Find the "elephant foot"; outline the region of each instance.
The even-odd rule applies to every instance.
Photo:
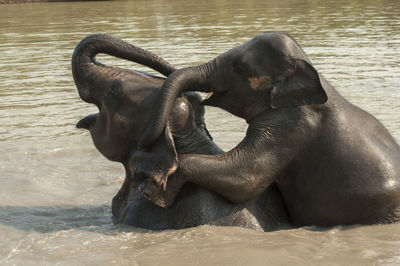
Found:
[[[164,208],[169,207],[173,204],[175,198],[183,184],[176,185],[176,182],[168,182],[167,186],[165,190],[157,184],[155,183],[153,179],[148,179],[141,183],[138,187],[138,189],[141,193],[143,197],[157,205]],[[174,185],[170,183],[175,183]]]

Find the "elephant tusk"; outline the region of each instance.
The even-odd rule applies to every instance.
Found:
[[[206,99],[209,99],[213,96],[214,92],[210,91],[212,92],[208,93],[208,96],[207,94]]]

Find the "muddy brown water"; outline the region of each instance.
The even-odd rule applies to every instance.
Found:
[[[287,31],[298,40],[316,67],[346,98],[370,112],[383,122],[399,142],[400,140],[400,2],[396,0],[333,0],[193,1],[138,0],[134,1],[50,3],[0,5],[0,265],[295,265],[400,265],[400,224],[325,228],[310,227],[267,233],[238,228],[205,226],[183,230],[154,232],[111,224],[110,200],[120,186],[124,175],[122,167],[103,158],[94,148],[87,132],[75,129],[74,124],[82,117],[97,110],[79,99],[71,76],[70,59],[75,45],[88,34],[101,32],[115,35],[158,54],[179,67],[202,63],[264,31],[273,30]],[[218,109],[207,108],[208,126],[217,143],[226,150],[235,146],[243,138],[246,127],[244,122]],[[106,63],[124,67],[145,69],[124,61],[102,55],[100,59]]]

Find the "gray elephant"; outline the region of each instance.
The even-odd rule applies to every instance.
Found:
[[[159,95],[158,107],[153,114],[149,125],[140,142],[141,147],[147,147],[163,130],[176,97],[183,91],[197,90],[210,93],[204,104],[220,107],[247,121],[249,125],[246,136],[238,146],[226,153],[215,155],[184,154],[179,156],[179,166],[176,172],[162,182],[167,182],[166,190],[160,188],[160,182],[149,175],[143,177],[142,192],[144,196],[163,206],[170,205],[183,184],[192,183],[214,191],[234,202],[243,202],[255,198],[272,185],[276,185],[282,196],[290,217],[294,224],[299,226],[310,225],[326,226],[352,224],[394,223],[400,220],[400,148],[386,129],[371,115],[346,101],[315,69],[297,42],[286,33],[268,32],[257,36],[245,44],[234,48],[203,65],[177,70],[167,78]]]
[[[112,202],[113,219],[115,223],[121,223],[149,229],[177,229],[207,224],[212,225],[238,226],[267,231],[290,227],[290,222],[284,205],[276,187],[271,187],[254,199],[244,203],[234,204],[215,193],[195,185],[189,184],[183,187],[171,208],[162,208],[143,198],[137,187],[138,183],[134,171],[140,176],[145,174],[155,176],[161,179],[166,176],[176,167],[177,154],[201,154],[214,155],[224,153],[211,139],[204,122],[204,108],[201,104],[201,98],[195,93],[185,93],[179,97],[174,102],[168,124],[162,135],[147,149],[139,149],[137,144],[146,126],[164,79],[141,72],[105,66],[95,60],[96,54],[103,53],[142,64],[158,71],[167,76],[175,70],[170,64],[151,53],[109,35],[98,34],[89,36],[81,41],[75,49],[72,60],[72,68],[73,76],[81,98],[88,103],[93,103],[99,108],[99,113],[87,116],[77,123],[77,127],[89,130],[95,146],[107,159],[124,164],[126,175],[124,183]]]

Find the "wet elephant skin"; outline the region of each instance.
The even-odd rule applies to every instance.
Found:
[[[100,109],[98,113],[86,116],[77,123],[77,127],[89,130],[95,146],[106,158],[123,164],[126,172],[124,183],[112,202],[113,219],[115,223],[121,223],[149,229],[177,229],[207,224],[212,225],[238,226],[267,231],[290,227],[290,223],[279,191],[274,186],[268,189],[258,197],[247,202],[234,204],[216,193],[198,186],[189,184],[183,187],[173,205],[168,208],[159,207],[143,197],[138,188],[142,176],[153,175],[161,182],[176,165],[177,155],[182,154],[203,154],[214,155],[224,153],[212,140],[204,122],[204,108],[201,104],[201,98],[195,93],[185,93],[175,100],[173,109],[166,128],[153,145],[146,149],[139,148],[137,144],[144,130],[156,101],[164,79],[142,72],[105,66],[95,60],[96,53],[104,53],[142,64],[154,69],[167,76],[175,70],[169,63],[153,54],[109,35],[100,34],[90,36],[81,41],[75,50],[72,61],[73,76],[80,96],[86,102],[95,104]]]
[[[179,168],[168,178],[166,191],[158,189],[158,181],[148,174],[142,194],[163,207],[173,203],[175,195],[183,184],[192,183],[214,191],[233,202],[244,202],[258,196],[273,184],[281,193],[291,219],[298,226],[311,225],[328,226],[348,224],[396,223],[400,218],[400,147],[382,124],[369,114],[345,100],[315,69],[297,42],[288,34],[280,32],[267,32],[257,36],[248,42],[232,49],[205,64],[176,70],[167,79],[162,87],[157,105],[149,121],[149,125],[139,143],[141,147],[146,147],[154,141],[163,129],[176,97],[182,92],[196,90],[210,93],[204,104],[222,108],[246,120],[249,125],[246,136],[238,146],[226,153],[215,155],[184,154],[178,157]]]

